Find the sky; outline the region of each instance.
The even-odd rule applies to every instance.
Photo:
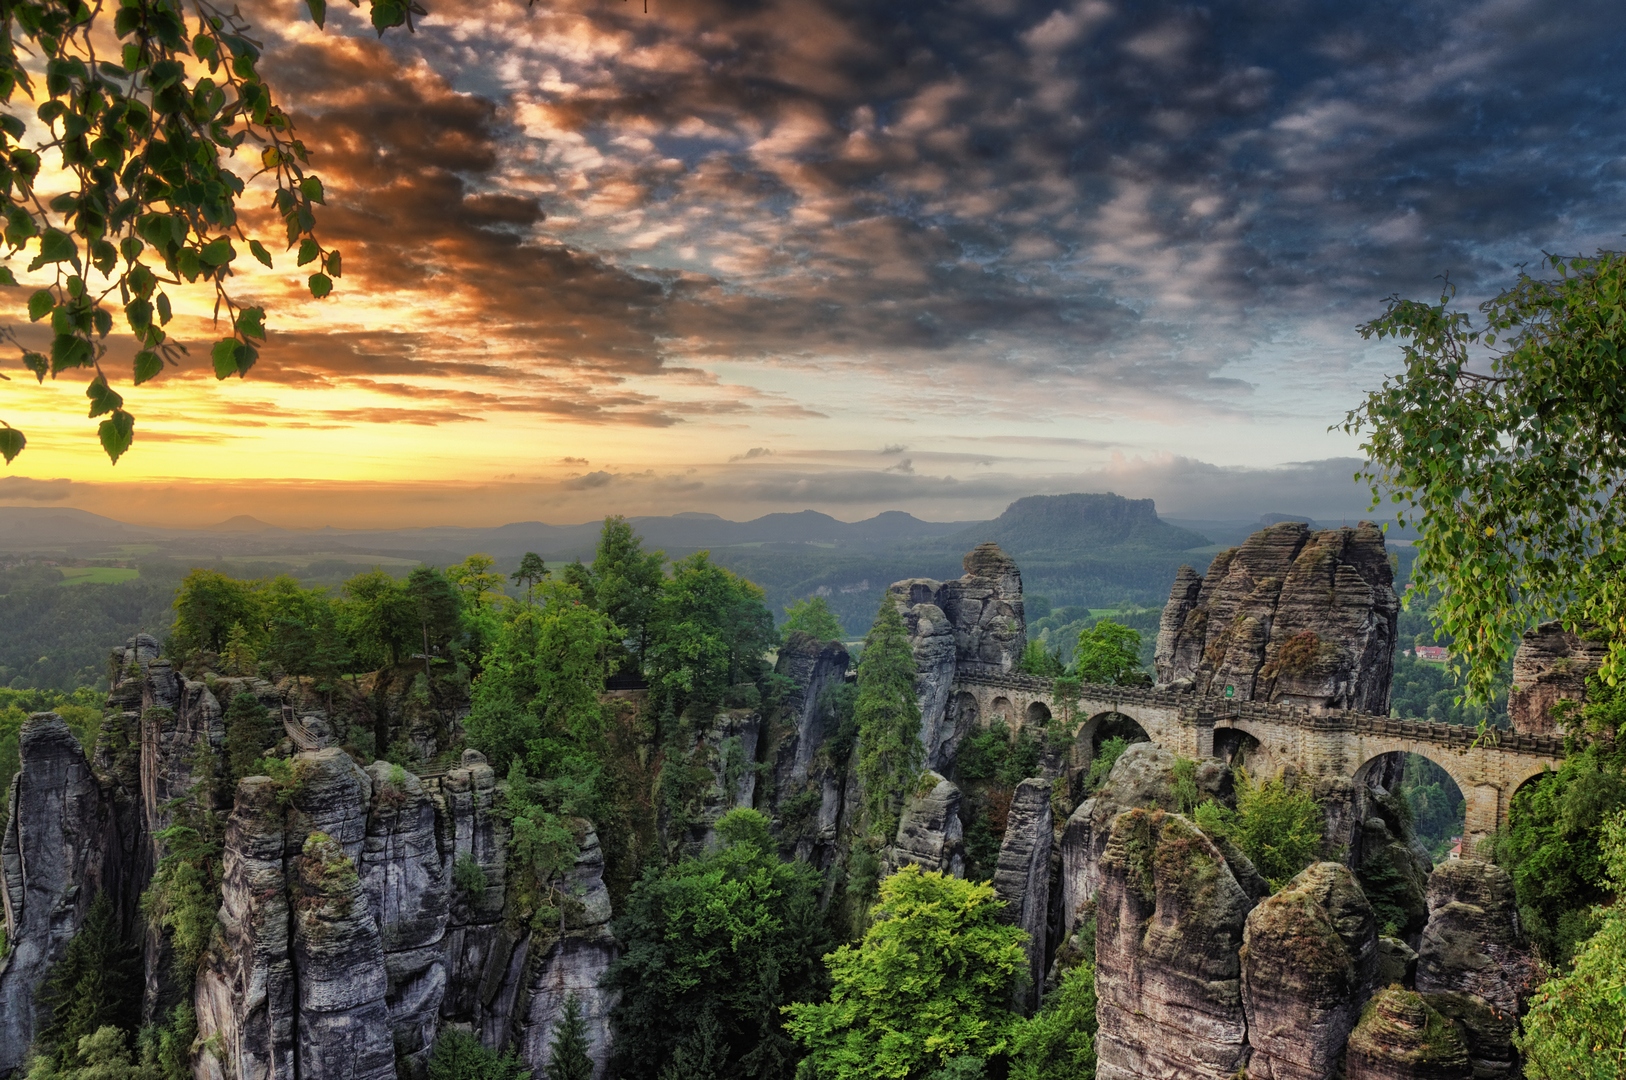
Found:
[[[262,71],[294,118],[329,195],[317,232],[344,255],[344,275],[332,297],[311,301],[288,254],[269,272],[240,261],[233,292],[268,307],[269,345],[247,379],[218,383],[206,369],[210,297],[181,296],[177,325],[194,358],[125,396],[138,421],[134,448],[114,467],[99,450],[79,381],[35,384],[14,360],[0,391],[0,417],[29,433],[29,447],[0,478],[0,503],[80,507],[147,524],[201,525],[243,512],[283,526],[566,523],[614,513],[713,512],[736,518],[811,507],[850,520],[897,508],[939,521],[989,517],[1022,494],[1113,490],[1186,518],[1360,513],[1359,439],[1332,427],[1397,365],[1394,346],[1364,341],[1356,330],[1394,295],[1434,298],[1446,274],[1471,307],[1542,255],[1619,246],[1626,173],[1626,7],[1613,3],[1256,0],[1232,3],[800,0],[778,2],[431,0],[415,32],[376,37],[349,5],[331,6],[325,32],[280,0],[243,5],[268,45]],[[0,293],[25,338],[27,286]],[[265,192],[249,189],[249,221],[268,227]]]

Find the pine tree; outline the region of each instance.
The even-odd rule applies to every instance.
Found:
[[[564,1017],[555,1032],[552,1044],[550,1061],[545,1070],[546,1080],[592,1080],[595,1066],[588,1054],[586,1027],[579,1000],[574,993],[567,998]]]
[[[53,967],[39,993],[40,1002],[48,1009],[52,1021],[38,1034],[39,1045],[49,1050],[63,1065],[72,1061],[82,1038],[95,1034],[106,1025],[133,1029],[138,1018],[132,1008],[140,1002],[140,990],[135,977],[135,952],[122,935],[111,900],[105,892],[99,892],[92,902],[83,925],[70,942],[61,960]]]
[[[858,730],[858,777],[863,791],[871,834],[890,840],[905,795],[916,779],[925,754],[920,738],[921,714],[915,688],[916,666],[906,628],[890,595],[883,600],[866,640],[858,668],[855,713]]]
[[[224,716],[225,732],[225,748],[230,781],[236,781],[251,774],[254,763],[280,740],[282,728],[279,718],[272,716],[254,694],[244,692],[235,696],[230,703]]]

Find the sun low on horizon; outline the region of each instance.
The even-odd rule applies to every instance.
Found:
[[[37,383],[14,358],[0,387],[0,419],[27,433],[28,447],[0,477],[0,503],[77,506],[145,523],[203,524],[242,512],[288,526],[484,524],[692,510],[743,517],[812,507],[849,520],[894,508],[945,521],[989,516],[1022,494],[1113,490],[1191,517],[1359,510],[1365,492],[1349,480],[1360,440],[1333,428],[1398,363],[1396,350],[1356,332],[1393,294],[1433,297],[1446,273],[1469,303],[1504,287],[1536,252],[1612,247],[1619,232],[1621,75],[1592,43],[1619,12],[1552,12],[1532,3],[1322,8],[993,2],[859,6],[815,0],[761,4],[432,3],[411,34],[375,35],[361,12],[336,4],[319,30],[299,4],[276,2],[244,11],[265,42],[264,75],[293,120],[325,187],[316,233],[345,258],[334,292],[313,300],[260,184],[242,196],[244,222],[271,247],[272,269],[239,257],[229,287],[267,310],[267,343],[245,378],[214,379],[212,292],[178,288],[172,334],[191,352],[145,386],[120,388],[137,420],[132,448],[113,466],[97,442],[80,371]],[[30,247],[11,261],[20,285],[0,290],[17,342],[38,349],[44,328],[28,320]],[[121,323],[108,339],[108,368],[127,371],[134,350]]]

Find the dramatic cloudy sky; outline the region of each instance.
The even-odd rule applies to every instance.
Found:
[[[272,344],[247,381],[217,384],[196,364],[128,395],[139,420],[135,449],[114,469],[98,453],[79,384],[0,383],[2,413],[32,439],[0,487],[0,500],[82,505],[132,519],[197,523],[244,511],[284,525],[582,520],[600,513],[705,510],[740,517],[811,506],[849,519],[896,507],[934,518],[982,517],[1022,493],[1114,489],[1190,517],[1357,510],[1352,438],[1326,430],[1393,366],[1393,349],[1366,344],[1353,330],[1392,294],[1432,295],[1447,271],[1466,297],[1484,297],[1542,252],[1619,246],[1626,175],[1626,8],[1617,2],[1240,0],[1231,3],[803,0],[631,0],[432,0],[417,33],[375,38],[348,7],[335,7],[324,34],[282,0],[244,7],[266,32],[274,84],[297,117],[331,197],[320,229],[344,254],[346,274],[333,298],[301,301],[291,258],[238,282],[271,308]]]

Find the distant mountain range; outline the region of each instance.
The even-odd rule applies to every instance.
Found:
[[[1182,562],[1204,571],[1214,552],[1277,520],[1307,520],[1274,513],[1251,521],[1170,522],[1158,516],[1153,501],[1080,493],[1020,498],[995,519],[977,522],[928,522],[896,510],[850,524],[813,510],[771,514],[741,523],[703,512],[629,519],[647,546],[677,557],[709,549],[715,560],[763,586],[776,613],[789,601],[822,594],[855,635],[866,629],[887,584],[909,576],[958,577],[962,556],[979,542],[995,541],[1019,562],[1028,591],[1058,604],[1110,607],[1124,603],[1160,604]],[[173,566],[207,562],[246,575],[290,573],[309,582],[334,586],[374,562],[397,569],[420,561],[443,566],[477,552],[489,553],[503,570],[511,570],[525,552],[536,552],[551,564],[592,556],[602,522],[556,525],[532,521],[492,527],[437,527],[380,530],[284,529],[244,514],[206,528],[180,529],[135,525],[76,509],[0,506],[0,552],[80,559],[115,559]]]

